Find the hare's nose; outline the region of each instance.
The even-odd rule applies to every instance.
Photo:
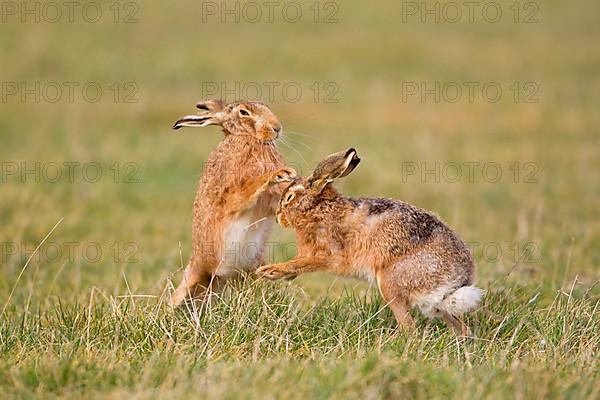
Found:
[[[272,125],[272,130],[278,135],[280,135],[281,134],[283,129],[281,125],[274,125],[273,127]]]

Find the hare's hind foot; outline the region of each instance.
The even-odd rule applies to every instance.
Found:
[[[194,270],[190,261],[190,263],[185,267],[183,279],[175,291],[171,294],[170,301],[170,305],[173,307],[180,307],[187,301],[203,301],[206,296],[207,296],[211,282],[210,276],[211,275],[203,271]]]
[[[181,307],[188,302],[203,302],[208,294],[208,288],[199,284],[194,285],[192,286],[188,285],[183,281],[178,288],[172,293],[170,300],[170,305],[175,308]]]
[[[450,314],[446,312],[442,311],[441,314],[442,318],[447,325],[452,328],[456,335],[462,337],[468,337],[472,334],[471,330],[461,319]]]

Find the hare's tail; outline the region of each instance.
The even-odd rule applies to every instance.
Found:
[[[440,309],[453,316],[458,316],[471,311],[477,308],[485,292],[485,291],[474,286],[463,286],[446,297],[436,308]]]

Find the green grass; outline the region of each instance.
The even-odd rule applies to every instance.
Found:
[[[311,301],[299,289],[250,280],[233,287],[206,309],[175,313],[159,300],[128,296],[115,298],[97,289],[90,291],[88,302],[71,304],[50,300],[28,303],[22,311],[10,306],[1,331],[3,360],[0,371],[7,393],[20,396],[53,395],[64,397],[91,395],[102,397],[134,394],[144,397],[199,395],[203,398],[257,396],[326,398],[331,395],[354,398],[381,397],[475,398],[513,395],[533,398],[573,396],[593,398],[598,395],[597,353],[600,345],[600,323],[598,319],[598,302],[587,293],[558,293],[549,301],[541,301],[540,292],[530,288],[496,289],[489,293],[480,311],[468,318],[478,337],[461,342],[442,325],[419,319],[415,333],[402,334],[395,330],[393,318],[376,294],[346,292],[338,296]]]
[[[199,395],[204,398],[254,396],[259,397],[326,398],[332,395],[355,398],[376,397],[480,398],[510,395],[525,398],[576,396],[593,398],[598,395],[597,353],[600,346],[600,325],[596,301],[587,293],[559,292],[548,302],[533,288],[492,289],[480,310],[468,319],[478,337],[461,342],[441,324],[433,324],[419,318],[415,332],[403,334],[395,330],[393,318],[376,294],[347,292],[335,297],[324,296],[315,302],[297,288],[255,281],[247,281],[232,287],[205,309],[175,312],[162,304],[166,298],[152,299],[129,296],[113,297],[97,289],[91,290],[87,302],[66,304],[58,299],[27,303],[22,309],[10,306],[1,329],[3,359],[0,370],[7,394],[18,396],[121,396],[133,394],[144,397]]]
[[[194,395],[207,398],[598,398],[600,239],[600,115],[597,110],[600,99],[598,3],[590,0],[539,2],[538,24],[490,23],[402,23],[399,3],[389,0],[372,3],[351,0],[339,3],[338,24],[293,23],[202,23],[200,2],[186,1],[167,5],[140,3],[137,24],[114,24],[105,4],[106,18],[98,23],[21,23],[13,18],[2,24],[0,70],[2,83],[97,82],[105,92],[98,103],[62,100],[56,103],[11,97],[0,107],[0,159],[3,167],[67,162],[98,163],[103,175],[96,184],[85,180],[78,167],[72,183],[66,175],[56,182],[2,173],[0,188],[0,241],[2,245],[0,292],[0,393],[7,398],[186,398]],[[489,291],[481,308],[467,318],[477,337],[461,343],[441,324],[418,317],[415,331],[402,335],[373,287],[323,274],[306,275],[290,284],[243,281],[202,312],[175,313],[163,304],[171,282],[178,283],[190,251],[191,205],[203,162],[222,135],[216,128],[171,133],[172,121],[194,110],[193,104],[202,97],[202,83],[297,82],[305,93],[297,103],[288,102],[278,93],[270,104],[284,125],[289,144],[280,144],[286,159],[305,172],[326,154],[354,145],[364,162],[338,186],[350,196],[392,196],[436,212],[467,241],[473,243],[479,285]],[[506,92],[497,104],[478,99],[473,102],[402,101],[402,82],[473,82],[498,82]],[[472,163],[498,163],[503,173],[498,183],[487,182],[477,168],[472,182],[465,177],[454,183],[416,175],[402,176],[408,162],[427,166]],[[514,83],[536,82],[538,103],[513,102],[509,86]],[[136,103],[115,102],[109,87],[115,82],[137,84]],[[315,102],[309,87],[316,81],[322,90],[327,81],[337,84],[336,103]],[[274,260],[287,259],[284,246],[294,241],[293,232],[276,227],[271,240],[277,244]],[[535,166],[534,182],[524,182],[527,165]],[[102,249],[101,256],[83,252],[90,247]],[[520,174],[515,183],[512,167],[517,162]],[[25,268],[29,254],[42,245]],[[131,171],[135,181],[124,181]]]

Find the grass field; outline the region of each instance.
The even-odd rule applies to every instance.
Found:
[[[441,398],[599,398],[600,296],[600,27],[596,21],[600,5],[593,0],[529,2],[498,1],[503,17],[496,23],[478,7],[470,23],[466,7],[456,23],[447,2],[437,3],[441,16],[422,14],[423,2],[296,2],[303,16],[295,23],[293,10],[277,2],[270,22],[265,4],[258,22],[254,22],[253,3],[238,3],[239,13],[221,15],[221,2],[124,3],[81,2],[69,22],[66,8],[59,19],[45,1],[33,15],[21,14],[22,3],[3,2],[0,29],[2,93],[0,112],[0,209],[2,253],[0,288],[0,392],[3,398]],[[254,97],[258,89],[284,124],[287,139],[279,146],[288,161],[305,173],[325,155],[353,145],[364,161],[339,187],[350,195],[395,197],[436,212],[472,246],[478,269],[478,285],[489,291],[481,308],[466,318],[477,338],[459,342],[444,326],[418,316],[416,331],[402,335],[373,287],[323,274],[306,275],[289,284],[249,279],[232,286],[207,309],[176,313],[165,305],[171,282],[178,283],[191,246],[191,205],[204,160],[222,136],[216,128],[171,132],[170,125],[203,97]],[[294,233],[277,227],[272,238],[275,261],[289,258]],[[103,12],[97,23],[90,22],[97,8]]]

